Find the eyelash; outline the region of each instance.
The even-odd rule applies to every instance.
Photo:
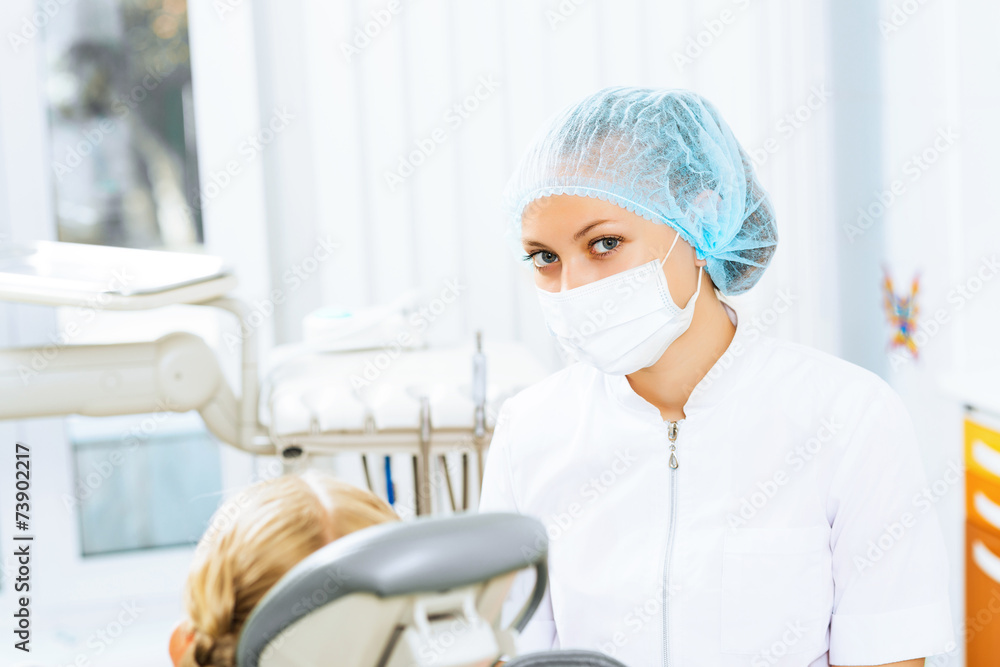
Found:
[[[619,248],[624,239],[623,237],[615,235],[606,235],[593,240],[588,246],[591,248],[598,243],[607,239],[613,239],[619,242],[615,247],[600,253],[595,254],[603,259],[609,255],[614,254]],[[539,250],[523,256],[523,261],[531,261],[534,256],[545,251]],[[545,267],[539,267],[535,266],[536,270],[539,270]]]

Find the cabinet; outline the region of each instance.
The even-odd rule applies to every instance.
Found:
[[[1000,658],[1000,419],[970,409],[965,421],[966,509],[965,536],[965,601],[967,667],[996,667]]]

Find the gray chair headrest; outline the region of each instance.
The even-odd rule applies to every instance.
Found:
[[[257,667],[260,656],[270,641],[286,628],[313,611],[353,593],[371,593],[381,598],[431,592],[440,592],[489,580],[500,575],[534,566],[537,573],[534,592],[513,623],[513,627],[522,630],[541,601],[547,582],[546,564],[548,541],[544,525],[533,517],[510,513],[463,513],[458,515],[422,517],[410,520],[380,524],[351,533],[321,548],[296,565],[269,590],[247,619],[241,632],[237,648],[237,664],[241,667]]]
[[[560,650],[558,651],[545,651],[525,654],[505,663],[505,667],[627,667],[622,663],[602,653],[580,650]]]

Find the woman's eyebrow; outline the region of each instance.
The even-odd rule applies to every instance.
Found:
[[[579,240],[582,237],[590,230],[594,227],[601,224],[612,221],[609,219],[600,219],[592,222],[587,225],[574,234],[573,239],[574,242]]]
[[[573,235],[572,240],[575,242],[585,235],[593,228],[601,224],[613,221],[610,219],[599,219],[589,223],[579,230]],[[523,245],[525,248],[529,247],[546,248],[547,246],[539,241],[527,239],[523,241]]]

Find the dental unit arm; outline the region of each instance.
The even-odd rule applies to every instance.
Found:
[[[252,327],[241,344],[241,391],[239,400],[228,385],[212,349],[198,336],[184,332],[173,332],[154,341],[101,344],[62,344],[0,349],[0,419],[19,419],[74,414],[98,416],[198,410],[211,433],[226,443],[253,454],[274,454],[277,450],[257,421],[257,352]],[[237,286],[236,278],[223,266],[219,257],[58,242],[37,241],[6,246],[0,249],[0,300],[6,301],[75,308],[136,311],[177,304],[202,305],[229,311],[243,322],[249,310],[241,301],[225,295]]]
[[[0,350],[0,395],[6,397],[0,403],[0,419],[29,418],[73,414],[96,416],[197,410],[211,433],[224,442],[234,444],[240,442],[239,425],[239,402],[224,378],[213,351],[200,337],[186,332],[174,332],[154,341],[100,345],[73,345],[57,349],[50,359],[45,359],[46,348],[16,348]],[[44,359],[44,367],[38,371],[39,359]]]

